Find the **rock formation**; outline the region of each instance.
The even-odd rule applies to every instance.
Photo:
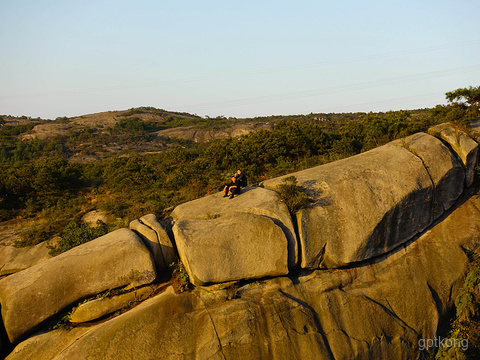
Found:
[[[278,200],[277,192],[261,188],[244,188],[241,195],[235,198],[230,202],[223,198],[223,193],[218,193],[186,203],[180,205],[175,208],[171,215],[175,222],[182,220],[192,219],[213,220],[231,214],[245,213],[263,216],[271,219],[277,225],[282,228],[288,241],[288,264],[290,268],[295,268],[298,261],[298,248],[293,223],[286,205]],[[228,236],[229,228],[224,228],[225,236]]]
[[[47,243],[41,243],[31,247],[18,248],[12,245],[0,245],[0,276],[12,274],[30,267],[36,264],[47,260],[51,258],[49,245],[53,245],[54,241]]]
[[[451,147],[460,158],[466,168],[466,182],[467,186],[472,186],[474,179],[474,169],[478,162],[478,157],[479,147],[477,143],[464,132],[450,124],[441,124],[433,127],[428,130],[428,133],[437,137],[443,140],[451,146]]]
[[[190,279],[194,285],[199,285],[246,279],[256,279],[266,277],[279,276],[288,274],[288,244],[287,239],[282,229],[269,218],[249,213],[234,213],[210,220],[179,220],[174,227],[174,233],[178,250],[182,261],[190,275]]]
[[[292,174],[304,188],[314,202],[297,213],[302,264],[302,268],[310,269],[339,267],[358,262],[386,253],[410,239],[432,224],[433,220],[443,213],[444,209],[448,209],[463,191],[465,172],[461,164],[451,152],[438,140],[431,136],[420,133],[402,140],[396,141],[352,157]],[[261,185],[274,190],[281,183],[282,177],[266,181]]]
[[[172,240],[154,215],[147,215],[129,224],[132,230],[122,229],[0,280],[0,298],[2,317],[8,338],[2,339],[3,344],[16,344],[6,359],[116,359],[120,357],[144,359],[420,359],[419,340],[435,338],[442,331],[462,282],[468,259],[466,251],[480,251],[480,196],[469,193],[478,159],[478,144],[466,134],[446,124],[344,160],[293,173],[312,202],[292,216],[275,191],[284,177],[265,181],[261,187],[244,189],[241,195],[230,200],[218,193],[180,205],[172,213]],[[131,270],[146,274],[137,285],[153,283],[156,268],[160,271],[176,260],[177,252],[194,284],[194,290],[178,294],[167,284],[148,299],[120,315],[104,319],[125,304],[149,296],[155,284],[111,298],[92,300],[78,307],[71,316],[72,322],[81,322],[83,326],[31,334],[47,320],[83,300],[102,291],[125,286],[132,280]]]
[[[0,298],[2,319],[9,339],[12,343],[16,343],[37,328],[43,322],[75,302],[107,290],[123,286],[135,281],[141,284],[150,283],[156,277],[154,264],[150,253],[136,235],[128,229],[120,229],[77,247],[56,257],[9,276],[0,280]],[[139,277],[129,278],[134,272]]]

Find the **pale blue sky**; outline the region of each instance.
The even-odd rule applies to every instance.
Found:
[[[306,114],[312,112],[382,111],[431,107],[445,102],[445,92],[461,87],[480,86],[480,8],[477,1],[410,0],[398,1],[241,1],[137,1],[0,0],[0,114],[52,118],[147,106],[211,116],[245,117],[281,114]]]

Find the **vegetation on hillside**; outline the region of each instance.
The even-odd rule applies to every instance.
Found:
[[[395,139],[420,131],[440,122],[453,121],[459,124],[479,115],[478,103],[468,97],[468,93],[457,92],[468,101],[461,103],[457,95],[451,95],[451,105],[415,111],[393,111],[385,113],[315,114],[248,119],[204,118],[186,114],[174,114],[152,108],[132,109],[124,113],[113,128],[86,127],[72,130],[67,134],[45,139],[20,140],[19,135],[29,132],[44,120],[32,120],[13,126],[6,122],[0,127],[0,221],[20,217],[38,219],[38,226],[24,236],[24,244],[34,244],[60,233],[72,221],[78,221],[85,212],[96,208],[111,211],[124,224],[151,211],[161,218],[168,215],[169,209],[178,204],[217,190],[237,168],[241,168],[252,183],[360,153]],[[234,139],[216,140],[201,144],[157,138],[151,132],[162,128],[180,126],[186,124],[212,128],[239,121],[268,121],[275,124],[273,131],[262,130]],[[67,161],[74,154],[80,152],[87,154],[101,150],[113,144],[119,145],[119,149],[101,160],[81,163]],[[164,150],[148,155],[138,155],[134,144],[152,144]],[[70,119],[60,118],[56,122],[68,123]],[[153,115],[157,116],[155,121],[150,120]]]

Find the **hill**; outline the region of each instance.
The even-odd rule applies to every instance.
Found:
[[[475,116],[476,104],[468,108],[456,106],[438,106],[432,109],[374,113],[315,114],[261,117],[242,119],[220,117],[211,118],[147,107],[50,120],[37,118],[0,116],[0,221],[28,222],[28,226],[16,232],[17,245],[32,245],[62,234],[69,222],[78,222],[87,212],[97,209],[107,212],[122,225],[146,213],[154,213],[160,218],[166,217],[174,206],[202,196],[220,187],[240,167],[252,183],[282,175],[364,152],[393,140],[424,130],[437,123],[453,121],[461,126],[462,122]],[[12,239],[12,222],[2,225]]]

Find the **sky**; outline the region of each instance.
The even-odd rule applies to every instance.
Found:
[[[412,0],[344,1],[233,1],[91,0],[0,0],[0,115],[40,117],[51,119],[145,106],[212,117],[243,117],[338,112],[361,112],[427,108],[446,103],[445,92],[480,84],[480,8],[477,1]]]

